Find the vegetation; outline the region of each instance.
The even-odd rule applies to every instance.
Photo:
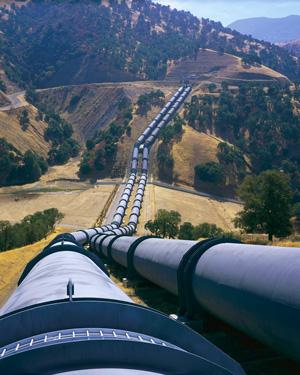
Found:
[[[20,223],[15,224],[11,224],[7,221],[0,221],[0,250],[1,252],[15,248],[31,244],[35,242],[40,240],[48,235],[54,228],[55,224],[63,218],[63,216],[56,208],[52,208],[44,211],[35,213],[35,214],[26,216]]]
[[[291,91],[273,84],[267,87],[256,84],[242,84],[237,92],[232,93],[225,84],[219,97],[207,95],[193,97],[191,103],[186,105],[185,118],[189,125],[199,131],[212,131],[227,141],[218,146],[218,158],[225,175],[232,175],[235,179],[235,185],[241,183],[248,171],[257,174],[270,169],[282,170],[290,176],[296,199],[300,201],[300,195],[298,191],[300,187],[300,176],[299,172],[300,162],[300,120],[297,112],[298,102],[300,97],[299,90]]]
[[[154,220],[148,221],[145,225],[145,229],[149,231],[156,236],[164,238],[177,238],[184,240],[197,240],[201,238],[224,237],[233,237],[232,233],[225,233],[222,229],[218,227],[214,224],[204,223],[194,226],[190,222],[186,222],[180,225],[181,221],[181,215],[176,211],[169,211],[161,209],[157,213]]]
[[[48,126],[44,134],[44,137],[46,141],[51,143],[51,148],[48,155],[48,163],[51,165],[61,165],[66,163],[72,157],[78,156],[80,151],[80,147],[77,141],[72,138],[73,132],[73,127],[57,114],[49,111],[47,107],[38,100],[38,96],[35,90],[29,89],[26,93],[26,99],[38,108],[37,120],[46,121]]]
[[[163,92],[160,90],[153,91],[155,90],[153,90],[149,93],[143,94],[139,96],[137,103],[138,106],[137,113],[141,115],[147,115],[147,114],[150,110],[152,106],[157,106],[161,107],[163,106],[165,101],[164,100],[165,96]]]
[[[10,144],[6,140],[2,138],[0,141],[0,186],[6,186],[6,185],[31,183],[37,181],[43,173],[47,171],[48,166],[46,161],[42,158],[29,150],[23,155],[19,152]]]
[[[294,79],[299,79],[299,62],[291,56],[287,50],[266,42],[259,42],[251,37],[243,35],[224,27],[220,23],[194,17],[188,12],[173,10],[168,7],[153,3],[149,0],[130,2],[130,9],[127,1],[109,1],[111,9],[100,1],[90,0],[85,1],[71,0],[62,2],[58,0],[40,0],[31,2],[23,8],[12,7],[11,11],[3,9],[8,17],[2,17],[0,21],[2,40],[0,47],[4,68],[8,77],[20,85],[28,87],[42,87],[73,83],[92,82],[107,80],[150,79],[162,79],[166,74],[169,61],[175,61],[188,56],[193,57],[197,54],[199,47],[213,49],[222,53],[227,52],[242,57],[246,64],[264,64]],[[137,19],[131,22],[132,14],[138,14]]]
[[[205,238],[222,237],[225,235],[225,232],[214,224],[204,223],[194,226],[190,223],[188,222],[184,222],[180,227],[178,238],[184,240],[197,240],[201,238]]]
[[[125,133],[129,138],[131,135],[131,129],[129,125],[133,117],[132,112],[132,107],[130,101],[124,100],[119,107],[119,113],[115,121],[110,124],[107,129],[98,131],[93,140],[88,140],[86,143],[86,151],[83,156],[80,166],[80,175],[83,177],[87,177],[93,174],[101,172],[107,174],[111,172],[111,167],[114,163],[118,148],[118,142]]]
[[[164,238],[174,238],[178,235],[179,229],[179,225],[181,221],[181,216],[178,212],[174,211],[168,211],[161,209],[163,210],[158,210],[154,221],[148,221],[145,225],[145,229],[148,230],[156,236]]]
[[[224,183],[224,173],[222,168],[220,164],[218,163],[212,162],[208,162],[208,163],[197,165],[195,168],[195,175],[198,180],[201,181],[213,183],[220,184]]]
[[[173,179],[174,159],[171,153],[172,147],[172,142],[175,140],[179,140],[182,135],[183,131],[183,120],[179,116],[175,116],[172,122],[164,127],[160,132],[160,136],[161,142],[158,149],[157,157],[158,173],[159,177],[162,181],[171,182]]]
[[[274,236],[281,238],[288,236],[291,232],[292,227],[291,225],[292,191],[290,187],[289,178],[283,173],[276,171],[267,171],[257,176],[250,176],[246,177],[239,190],[239,196],[244,202],[244,208],[235,221],[236,226],[242,228],[248,233],[267,233],[271,242]]]
[[[295,218],[296,218],[297,222],[300,222],[300,203],[298,203],[294,205],[293,208],[292,213]]]
[[[1,79],[0,80],[0,90],[5,93],[6,93],[7,89],[5,82]]]
[[[30,122],[29,117],[29,113],[27,109],[25,109],[21,112],[20,119],[20,125],[23,131],[26,131],[28,129]]]

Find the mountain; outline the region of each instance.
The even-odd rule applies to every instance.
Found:
[[[300,57],[300,39],[292,41],[291,42],[279,44],[283,47],[288,50],[288,52],[295,56]]]
[[[200,48],[208,48],[222,53],[226,52],[243,58],[247,64],[263,64],[287,76],[292,80],[299,79],[300,63],[285,50],[277,46],[256,40],[224,27],[219,23],[195,17],[189,12],[173,10],[169,7],[154,3],[149,0],[87,0],[83,1],[73,0],[31,0],[16,7],[13,3],[10,8],[1,7],[0,20],[0,62],[5,73],[3,81],[7,78],[22,87],[35,87],[40,88],[74,84],[104,82],[164,79],[171,64],[187,57],[196,57]]]
[[[244,19],[233,22],[228,27],[241,33],[244,34],[253,36],[254,38],[266,41],[273,43],[278,43],[291,41],[300,38],[300,15],[292,15],[287,17],[281,18],[270,18],[264,17]]]

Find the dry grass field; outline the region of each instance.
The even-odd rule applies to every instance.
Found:
[[[282,82],[287,82],[287,78],[279,73],[265,66],[256,66],[247,67],[243,65],[241,59],[235,56],[226,53],[221,54],[212,50],[200,50],[196,59],[187,58],[174,64],[173,62],[169,67],[166,79],[169,81],[179,81],[183,79],[188,79],[194,82],[197,82],[206,80],[216,82],[220,82],[224,80],[239,80],[243,81],[252,80],[278,80]]]
[[[0,306],[2,306],[11,294],[16,287],[20,276],[27,263],[39,253],[54,237],[61,233],[65,232],[65,228],[59,227],[50,235],[46,238],[34,244],[23,247],[5,252],[0,253]]]
[[[218,145],[222,140],[212,136],[197,131],[188,126],[185,126],[183,135],[181,141],[178,143],[174,143],[172,151],[175,163],[174,168],[174,175],[177,181],[185,185],[194,186],[194,168],[197,164],[210,162],[211,161],[217,161],[217,149]]]
[[[65,216],[61,223],[63,225],[72,228],[76,228],[80,229],[92,226],[100,215],[102,210],[114,187],[113,185],[104,185],[106,186],[93,187],[86,190],[55,191],[31,192],[23,192],[12,194],[0,194],[0,220],[7,220],[13,222],[19,221],[27,215],[53,207],[59,209]]]
[[[195,225],[207,222],[218,226],[227,231],[232,231],[235,229],[232,221],[236,215],[243,208],[240,204],[215,200],[208,198],[152,185],[148,185],[147,187],[141,216],[138,229],[138,235],[142,235],[146,233],[144,226],[147,221],[154,218],[156,213],[159,209],[174,210],[179,212],[182,217],[182,223],[187,221],[192,223]]]
[[[0,111],[0,138],[4,138],[23,154],[26,150],[31,150],[39,154],[44,157],[47,157],[47,154],[50,148],[49,144],[44,140],[44,132],[47,126],[46,122],[40,121],[36,121],[35,118],[37,112],[36,108],[32,106],[28,106],[27,108],[29,112],[30,125],[26,131],[22,130],[19,122],[19,118],[22,108],[8,111]]]
[[[140,82],[111,83],[95,84],[88,84],[69,86],[65,86],[39,90],[39,98],[52,110],[58,113],[71,124],[79,141],[84,142],[88,139],[92,139],[96,131],[106,126],[115,119],[119,111],[119,104],[126,98],[130,99],[134,104],[140,95],[150,91],[160,89],[165,92],[167,97],[170,93],[176,91],[177,84],[173,87],[172,83],[148,82]],[[149,118],[138,116],[134,119],[134,126],[136,126],[138,131],[142,131],[148,120],[153,121],[149,113]],[[70,106],[72,99],[79,98],[76,105]],[[135,140],[133,133],[132,135],[133,141]]]
[[[49,168],[46,174],[41,176],[40,181],[40,182],[45,183],[47,183],[59,180],[75,180],[79,182],[78,171],[79,171],[80,159],[80,155],[79,157],[71,159],[69,162],[63,165],[59,165],[50,167]]]

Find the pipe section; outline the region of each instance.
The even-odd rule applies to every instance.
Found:
[[[0,311],[0,373],[13,375],[30,374],[42,375],[74,372],[79,374],[83,369],[85,374],[91,375],[98,371],[113,369],[118,373],[126,375],[141,374],[214,374],[219,375],[236,374],[245,374],[238,364],[215,346],[185,326],[156,311],[134,304],[109,278],[99,265],[91,259],[90,255],[71,235],[61,236],[54,241],[35,259],[20,281],[20,285]]]
[[[136,194],[134,207],[129,215],[129,224],[125,230],[126,234],[131,235],[136,231],[138,220],[140,214],[141,204],[136,204],[136,202],[142,202],[143,200],[149,167],[149,157],[151,147],[157,139],[160,131],[171,119],[173,115],[186,98],[191,91],[191,87],[187,87],[182,87],[178,90],[167,104],[149,125],[135,143],[132,154],[131,165],[131,174],[127,182],[113,218],[112,227],[107,229],[105,226],[97,229],[90,229],[86,231],[80,231],[72,233],[75,239],[80,243],[84,245],[91,242],[91,240],[95,235],[100,233],[104,234],[107,230],[112,231],[117,235],[121,234],[119,229],[123,222],[128,204],[131,197],[134,185],[138,174],[139,158],[139,151],[142,150],[142,164],[141,168],[142,172],[142,178],[139,183],[138,190]]]

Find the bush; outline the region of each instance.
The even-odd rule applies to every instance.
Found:
[[[202,223],[195,227],[194,226],[193,235],[194,239],[205,238],[217,237],[221,237],[224,235],[224,231],[220,228],[215,225],[216,224]]]

